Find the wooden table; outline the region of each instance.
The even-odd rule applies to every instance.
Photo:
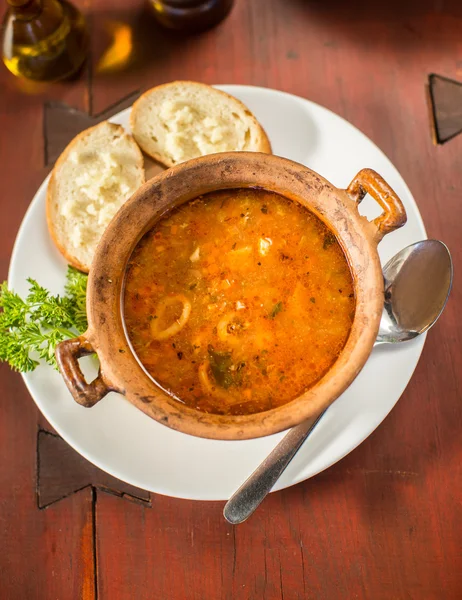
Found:
[[[344,460],[312,480],[272,495],[247,523],[234,528],[222,519],[223,502],[191,502],[153,495],[123,485],[90,466],[53,433],[28,394],[19,375],[0,364],[0,598],[4,600],[62,599],[139,600],[279,599],[460,600],[462,596],[462,334],[460,313],[462,287],[457,276],[462,268],[462,135],[442,146],[432,145],[424,87],[431,72],[462,80],[462,10],[460,2],[306,0],[238,0],[230,17],[219,27],[198,37],[179,39],[158,31],[144,12],[142,0],[83,0],[77,2],[88,16],[92,32],[92,59],[80,79],[69,83],[43,85],[21,82],[0,68],[0,163],[2,191],[0,229],[0,277],[5,279],[15,235],[30,200],[49,169],[56,149],[72,129],[84,127],[132,93],[180,77],[212,83],[239,83],[273,87],[304,96],[337,112],[365,132],[393,161],[411,187],[431,237],[443,239],[453,252],[456,274],[455,287],[443,318],[430,334],[415,375],[397,406],[376,432]],[[113,31],[123,31],[126,42],[132,34],[132,63],[124,70],[111,71],[103,58]],[[55,127],[63,112],[68,115],[66,127]],[[58,102],[83,113],[70,112]]]

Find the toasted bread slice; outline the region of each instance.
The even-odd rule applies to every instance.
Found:
[[[47,217],[48,227],[52,238],[59,250],[70,264],[85,272],[89,272],[94,253],[102,234],[117,211],[133,193],[145,180],[142,153],[131,135],[126,134],[123,127],[105,121],[80,133],[67,147],[59,158],[53,170],[47,192]]]
[[[235,98],[224,92],[204,84],[186,81],[178,81],[153,88],[142,95],[133,105],[130,121],[133,134],[135,139],[146,154],[168,167],[202,155],[231,151],[251,151],[271,153],[271,146],[265,131],[245,105]]]

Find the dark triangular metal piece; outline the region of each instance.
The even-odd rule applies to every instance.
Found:
[[[37,496],[39,508],[44,508],[85,488],[91,486],[96,489],[143,504],[145,506],[151,506],[150,493],[146,491],[121,481],[99,469],[81,456],[57,435],[43,430],[39,430],[37,441]]]
[[[140,91],[135,91],[107,108],[101,113],[94,115],[87,114],[60,102],[47,102],[44,106],[44,144],[45,166],[49,166],[53,164],[72,139],[80,132],[109,118],[113,115],[129,107],[140,95]]]
[[[429,74],[428,95],[433,140],[435,144],[442,144],[452,139],[462,132],[462,83],[436,74]]]

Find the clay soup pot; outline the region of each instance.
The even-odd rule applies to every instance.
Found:
[[[91,407],[111,391],[119,392],[138,408],[157,421],[185,433],[215,439],[243,439],[269,435],[296,425],[327,407],[351,384],[366,362],[376,338],[383,306],[383,278],[376,246],[384,236],[405,223],[406,215],[401,201],[384,180],[371,169],[362,169],[345,190],[336,188],[321,176],[304,166],[283,158],[259,153],[236,152],[212,155],[192,160],[169,169],[145,183],[118,212],[103,235],[95,256],[88,282],[87,307],[89,328],[81,337],[58,344],[56,351],[59,368],[74,399],[83,406]],[[122,309],[122,298],[126,266],[132,252],[141,238],[166,212],[202,194],[216,190],[256,186],[274,191],[307,207],[324,221],[335,233],[347,257],[353,274],[356,297],[356,311],[349,338],[337,361],[320,381],[307,391],[289,403],[265,412],[243,416],[229,416],[203,413],[188,407],[166,393],[146,372],[134,354],[124,329]],[[78,358],[91,353],[98,354],[101,367],[97,378],[90,383],[86,382],[78,364]],[[358,205],[366,193],[370,193],[383,209],[383,214],[370,222],[358,213]]]

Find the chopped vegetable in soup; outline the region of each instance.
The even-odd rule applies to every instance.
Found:
[[[347,340],[354,316],[355,302],[352,278],[347,261],[335,236],[319,218],[305,208],[275,193],[257,189],[239,189],[211,193],[186,204],[168,214],[141,241],[132,255],[127,274],[124,301],[125,323],[133,347],[146,371],[179,400],[192,408],[211,413],[241,415],[265,411],[289,402],[314,385],[332,366]]]

